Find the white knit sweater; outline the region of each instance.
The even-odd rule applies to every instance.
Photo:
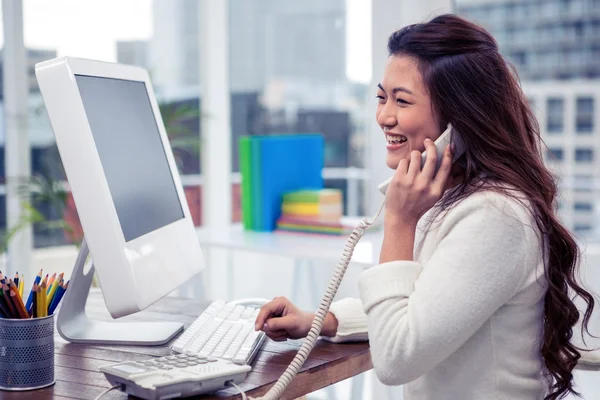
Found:
[[[434,213],[432,209],[419,221],[415,242],[414,261],[393,261],[373,267],[362,273],[359,285],[361,299],[346,299],[334,303],[331,308],[339,323],[337,336],[329,339],[335,342],[369,339],[374,367],[378,377],[385,385],[404,385],[404,400],[482,400],[522,400],[543,399],[549,385],[543,375],[544,366],[540,351],[543,328],[543,305],[546,288],[542,251],[542,241],[531,214],[524,204],[501,194],[485,191],[471,195],[429,224]]]

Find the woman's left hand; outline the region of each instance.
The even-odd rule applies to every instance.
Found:
[[[450,146],[446,147],[439,171],[435,171],[437,156],[437,150],[433,141],[426,139],[424,143],[427,152],[425,164],[421,170],[422,153],[416,150],[411,152],[410,160],[405,158],[400,161],[386,194],[385,217],[386,223],[400,223],[414,225],[441,197],[445,189],[452,165],[452,152]]]

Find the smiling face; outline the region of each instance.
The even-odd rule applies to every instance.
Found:
[[[383,131],[387,146],[387,152],[386,163],[389,168],[396,169],[400,161],[404,158],[409,158],[412,150],[425,151],[424,141],[427,137],[435,141],[441,134],[439,121],[433,110],[430,98],[425,87],[415,59],[411,57],[402,55],[391,55],[388,59],[382,80],[378,86],[377,97],[379,101],[376,114],[377,122]]]

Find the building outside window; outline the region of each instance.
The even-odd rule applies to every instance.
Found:
[[[577,211],[592,211],[593,209],[593,207],[592,203],[586,202],[575,202],[574,205],[574,210]]]
[[[547,130],[549,134],[561,134],[564,129],[564,100],[561,98],[549,98],[547,101]]]
[[[600,157],[594,154],[600,151],[600,141],[595,136],[599,125],[596,121],[595,108],[600,98],[600,24],[600,0],[456,0],[457,12],[468,17],[488,30],[497,40],[501,54],[515,67],[529,104],[538,119],[541,135],[545,143],[544,157],[559,179],[561,200],[564,204],[561,217],[570,230],[578,231],[582,237],[600,239],[600,226],[599,204],[589,199],[600,199]],[[582,204],[587,202],[593,205],[592,209]],[[581,221],[592,227],[582,226]],[[575,211],[577,219],[572,218]]]
[[[320,1],[314,0],[294,3],[252,0],[229,0],[229,35],[232,147],[232,222],[239,222],[241,215],[241,196],[237,145],[241,135],[287,134],[308,132],[324,134],[325,142],[326,187],[342,189],[347,213],[357,215],[363,206],[364,154],[366,127],[364,111],[373,100],[365,82],[370,82],[370,71],[357,71],[352,60],[365,49],[356,49],[355,40],[347,42],[347,5],[345,0]],[[195,224],[202,225],[202,169],[200,145],[202,118],[211,118],[202,113],[202,92],[200,86],[200,57],[204,52],[198,20],[200,2],[196,0],[137,0],[137,6],[128,8],[110,28],[104,28],[97,15],[112,15],[119,7],[116,0],[105,2],[89,1],[76,20],[61,11],[67,6],[49,6],[43,2],[34,7],[25,2],[24,33],[28,56],[30,111],[28,121],[30,132],[32,173],[62,183],[66,181],[52,132],[37,85],[33,66],[37,62],[64,55],[142,66],[149,71]],[[70,241],[61,229],[43,230],[34,228],[34,247],[46,247],[66,244]],[[76,215],[71,194],[66,192],[68,204],[64,210],[54,210],[49,202],[39,203],[38,208],[48,220],[64,219],[68,213]],[[6,226],[4,187],[3,120],[0,116],[0,230]],[[61,39],[45,35],[40,21],[52,20],[79,34]],[[0,114],[2,114],[2,76],[0,72]],[[358,22],[366,33],[369,29],[363,20]]]
[[[594,126],[593,122],[594,118],[594,99],[591,97],[578,97],[576,100],[576,132],[579,134],[590,134],[593,132]]]
[[[592,226],[591,224],[583,223],[576,223],[574,227],[575,234],[576,233],[584,233],[588,232],[592,230]]]
[[[564,150],[559,148],[549,148],[547,153],[547,157],[548,161],[555,162],[559,161],[557,162],[563,161],[564,157]]]
[[[575,175],[573,185],[574,189],[580,192],[589,192],[593,190],[593,186],[594,184],[592,175]]]
[[[577,148],[575,151],[575,161],[579,163],[589,163],[593,162],[594,157],[593,150],[588,148]]]

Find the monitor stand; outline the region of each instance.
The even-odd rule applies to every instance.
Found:
[[[158,345],[165,344],[183,329],[183,324],[175,322],[132,322],[110,321],[98,321],[90,319],[85,311],[85,307],[94,275],[94,269],[93,264],[85,275],[84,270],[89,251],[84,237],[75,264],[71,279],[57,317],[57,330],[61,337],[69,342],[80,343],[109,344],[136,345]]]

